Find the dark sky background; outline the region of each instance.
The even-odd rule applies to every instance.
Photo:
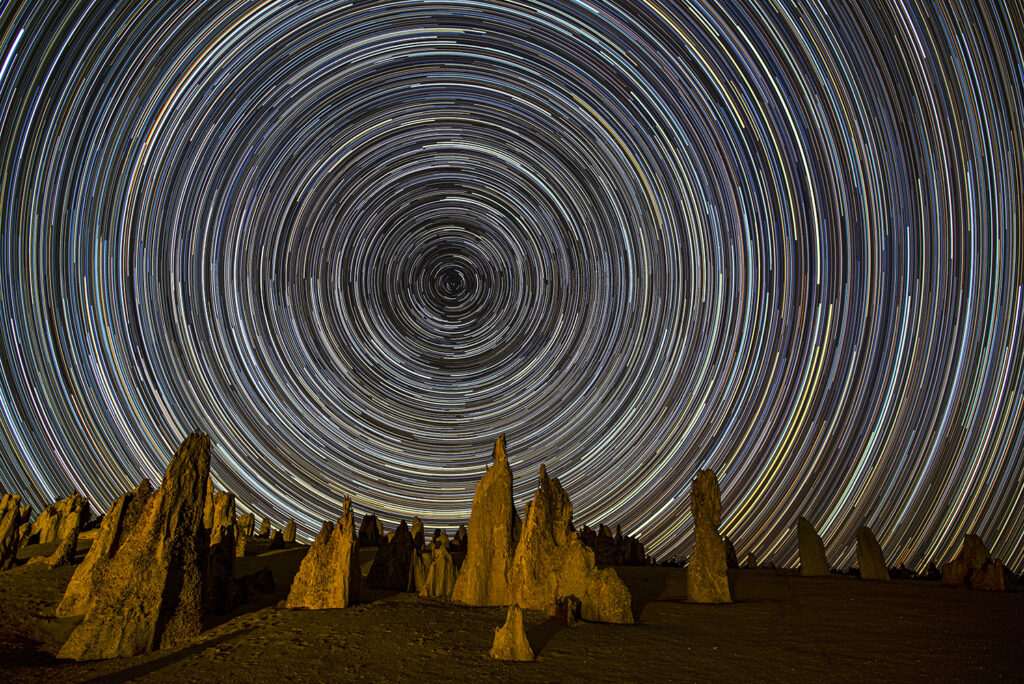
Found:
[[[890,563],[917,567],[952,557],[966,532],[976,532],[1013,568],[1024,565],[1024,339],[1023,19],[1018,3],[930,2],[775,3],[550,1],[188,2],[28,2],[6,4],[0,29],[0,482],[39,507],[77,489],[101,509],[145,476],[157,483],[177,443],[196,427],[212,435],[215,483],[236,493],[241,507],[311,534],[351,495],[358,515],[373,510],[388,524],[419,514],[428,527],[464,523],[495,436],[506,432],[519,507],[530,497],[542,462],[572,496],[578,523],[619,523],[661,558],[692,548],[688,488],[698,468],[713,468],[723,485],[723,526],[739,550],[783,565],[796,559],[795,520],[802,513],[819,528],[834,565],[853,563],[856,527],[872,525]]]

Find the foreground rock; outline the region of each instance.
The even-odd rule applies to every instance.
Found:
[[[493,453],[493,465],[487,468],[475,490],[469,526],[473,536],[458,576],[452,596],[453,600],[464,604],[478,606],[502,606],[511,604],[508,580],[514,554],[513,529],[517,517],[512,496],[512,474],[507,459],[505,438],[503,434],[496,441]]]
[[[345,497],[343,504],[343,513],[335,526],[325,524],[306,554],[295,577],[286,601],[286,607],[315,609],[346,608],[358,599],[360,584],[359,557],[357,539],[350,498]]]
[[[509,607],[505,623],[501,628],[496,628],[493,642],[490,654],[492,658],[500,660],[526,662],[533,661],[535,657],[526,635],[524,627],[522,610],[519,605],[513,605]]]
[[[728,581],[726,553],[725,546],[718,530],[721,509],[719,484],[712,470],[699,470],[691,486],[691,510],[694,523],[695,539],[695,551],[687,566],[687,585],[688,601],[696,603],[732,603],[732,598]]]
[[[202,600],[210,536],[203,524],[203,503],[208,483],[210,459],[210,440],[206,434],[193,433],[182,444],[172,459],[160,488],[147,501],[139,519],[108,566],[90,609],[59,652],[59,657],[81,660],[131,656],[184,643],[199,633],[203,614]]]
[[[1002,562],[992,559],[987,548],[981,538],[973,534],[966,534],[960,552],[955,559],[941,568],[941,578],[942,584],[959,588],[993,591],[1005,591],[1005,580]]]
[[[861,579],[888,581],[890,577],[881,549],[871,530],[866,526],[861,526],[857,532],[857,554]]]
[[[21,541],[21,518],[20,495],[14,494],[4,494],[0,504],[0,571],[10,569],[14,564]]]
[[[829,567],[827,562],[823,543],[813,526],[807,519],[801,516],[798,520],[798,539],[801,576],[829,576]]]
[[[102,588],[107,567],[138,520],[146,503],[152,492],[149,480],[143,479],[134,491],[122,495],[111,505],[103,519],[101,527],[84,559],[75,570],[56,612],[56,617],[66,617],[85,614],[93,606],[93,598]]]
[[[410,575],[410,571],[415,551],[412,538],[407,523],[403,520],[391,536],[390,540],[383,539],[366,578],[367,585],[371,588],[404,591],[408,590]]]
[[[528,510],[510,573],[511,601],[522,607],[547,611],[563,596],[577,596],[581,602],[583,620],[629,624],[633,622],[630,594],[614,569],[597,569],[593,552],[583,544],[571,527],[572,506],[568,497],[556,479],[549,479],[542,465],[539,487]]]
[[[419,595],[423,597],[437,597],[450,598],[454,590],[456,579],[456,572],[453,559],[446,546],[436,544],[431,552],[432,560],[429,566],[424,584],[419,590]]]

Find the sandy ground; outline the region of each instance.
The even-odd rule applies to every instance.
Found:
[[[88,681],[214,682],[238,678],[245,682],[336,681],[505,681],[509,682],[700,681],[1024,681],[1024,592],[1017,586],[1005,594],[959,591],[922,581],[869,582],[850,577],[805,578],[775,570],[731,571],[736,602],[730,605],[693,605],[685,602],[685,570],[673,568],[617,568],[634,595],[637,625],[584,624],[572,629],[547,621],[541,613],[526,611],[527,634],[538,657],[535,663],[500,663],[487,657],[494,629],[504,621],[504,609],[466,607],[404,593],[363,591],[361,604],[342,610],[289,610],[278,607],[307,548],[299,546],[266,553],[264,543],[250,543],[249,555],[236,563],[236,575],[269,567],[274,573],[278,592],[238,608],[232,617],[213,625],[187,647],[126,659],[79,663],[58,660],[54,655],[79,619],[51,617],[74,568],[55,570],[28,564],[0,574],[0,677],[7,682]],[[55,544],[24,548],[21,557],[50,553]],[[364,563],[372,559],[374,549],[361,550]],[[91,539],[80,540],[79,561]]]

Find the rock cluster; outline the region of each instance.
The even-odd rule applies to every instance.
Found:
[[[517,516],[512,496],[512,474],[507,459],[505,438],[503,434],[496,441],[493,453],[493,465],[489,467],[476,487],[471,513],[469,527],[473,532],[473,541],[469,545],[453,591],[452,599],[463,604],[478,606],[502,606],[511,604],[508,582],[514,554],[513,529]]]
[[[614,535],[606,525],[601,524],[597,532],[585,525],[578,533],[581,541],[595,553],[595,560],[598,566],[615,565],[646,565],[648,561],[643,544],[636,537],[622,535],[621,526],[617,525]]]
[[[142,511],[103,573],[103,582],[96,587],[92,604],[59,653],[59,657],[80,660],[130,656],[183,643],[198,634],[201,628],[205,577],[209,547],[209,534],[203,523],[203,506],[209,478],[210,440],[206,434],[194,433],[183,442],[169,464],[160,488],[146,500]]]
[[[993,560],[987,548],[981,538],[973,534],[966,534],[960,552],[955,559],[941,568],[941,578],[942,584],[959,588],[994,591],[1005,591],[1005,579],[1003,566],[1000,560]]]
[[[418,517],[414,516],[411,528],[411,534],[415,548],[420,549],[425,545],[425,537],[423,523]]]
[[[857,532],[857,554],[861,579],[888,581],[890,577],[881,549],[870,528],[862,525]]]
[[[798,520],[798,540],[801,576],[829,576],[829,567],[827,562],[823,543],[812,524],[805,518],[801,516]]]
[[[699,470],[691,486],[691,508],[695,533],[695,551],[687,566],[687,584],[688,600],[697,603],[732,603],[732,598],[728,580],[725,545],[718,531],[721,508],[719,484],[712,470]]]
[[[419,590],[420,596],[429,597],[439,597],[450,598],[454,590],[456,579],[456,571],[454,562],[446,546],[442,545],[435,545],[430,553],[432,557],[423,586]]]
[[[460,551],[465,552],[468,548],[468,534],[465,525],[460,525],[452,541],[451,550],[453,551]]]
[[[75,530],[80,531],[88,521],[90,514],[89,502],[76,492],[44,509],[33,522],[28,540],[22,542],[23,546],[29,543],[36,543],[43,544],[62,540]]]
[[[522,610],[519,605],[512,604],[509,608],[505,622],[501,628],[496,628],[493,642],[490,654],[492,658],[500,660],[526,662],[533,661],[535,657],[526,635],[524,627]]]
[[[403,591],[409,588],[410,571],[415,550],[412,538],[407,523],[403,520],[391,536],[391,540],[382,540],[366,578],[366,583],[370,588]]]
[[[342,514],[336,525],[325,524],[302,561],[287,598],[286,605],[290,608],[308,608],[312,609],[345,608],[357,600],[360,586],[360,578],[358,544],[350,499],[345,497]]]
[[[0,504],[0,571],[10,569],[14,564],[19,549],[22,545],[24,532],[23,527],[22,508],[20,504],[20,495],[14,494],[4,494]],[[29,507],[28,515],[32,514]]]
[[[364,515],[359,528],[358,541],[360,548],[378,547],[383,537],[383,532],[382,525],[377,517],[373,514]]]

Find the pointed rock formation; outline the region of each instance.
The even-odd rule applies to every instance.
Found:
[[[244,533],[244,529],[240,526],[235,526],[235,558],[241,558],[245,557],[248,539],[249,537]]]
[[[756,557],[753,552],[748,552],[746,564],[746,569],[758,569],[758,562]]]
[[[600,525],[591,547],[594,553],[596,564],[604,566],[617,564],[618,558],[618,547],[610,529],[602,523]]]
[[[501,628],[496,628],[493,642],[490,654],[492,658],[500,660],[526,662],[533,661],[535,658],[524,629],[522,609],[517,604],[509,607],[505,623]]]
[[[366,578],[367,586],[377,589],[404,591],[408,589],[411,567],[415,550],[410,532],[407,524],[403,519],[399,526],[392,534],[390,540],[382,541],[368,573]]]
[[[431,544],[432,548],[442,547],[446,549],[451,549],[451,542],[445,530],[437,530]]]
[[[881,549],[872,532],[867,526],[861,526],[857,532],[857,554],[860,572],[861,579],[888,581],[890,578]]]
[[[456,578],[456,572],[454,562],[446,546],[435,544],[431,552],[432,558],[426,577],[424,585],[419,591],[421,597],[437,597],[450,598],[454,589]]]
[[[221,528],[235,526],[235,519],[236,511],[234,494],[227,492],[216,492],[212,495],[211,524],[208,528],[213,532],[212,538],[218,537],[216,531]]]
[[[631,595],[613,568],[597,569],[593,552],[582,543],[571,527],[572,509],[571,502],[557,480],[549,479],[543,465],[540,471],[540,484],[527,514],[510,573],[511,601],[524,608],[548,611],[560,597],[572,595],[581,599],[583,619],[593,621],[632,624]]]
[[[292,584],[286,603],[287,608],[327,609],[348,607],[358,599],[361,578],[360,574],[357,536],[350,498],[343,499],[343,512],[336,525],[325,524],[309,549]]]
[[[90,514],[88,501],[75,492],[69,496],[47,507],[33,522],[29,538],[34,543],[42,544],[59,541],[76,529],[80,531],[88,520]]]
[[[76,526],[66,531],[57,548],[46,560],[47,565],[52,568],[66,567],[72,564],[76,553],[79,535],[81,530]],[[81,522],[81,518],[73,515],[70,519],[77,522]]]
[[[259,532],[256,536],[263,538],[269,538],[271,533],[271,525],[270,521],[266,518],[264,518],[261,523],[260,527]]]
[[[993,591],[1005,591],[1005,581],[1002,562],[992,559],[988,550],[981,538],[973,534],[966,534],[960,552],[955,559],[941,568],[941,584],[954,587]]]
[[[801,516],[798,520],[798,540],[801,576],[829,576],[829,567],[827,562],[823,543],[812,524],[805,518]]]
[[[81,564],[75,570],[56,612],[56,617],[67,617],[86,614],[93,604],[93,598],[100,590],[104,583],[104,575],[108,566],[127,536],[138,520],[146,503],[152,492],[148,479],[143,479],[134,491],[123,494],[108,509],[99,531]]]
[[[429,550],[415,550],[412,556],[408,581],[407,591],[415,593],[419,593],[426,585],[427,577],[433,558]]]
[[[728,579],[725,547],[718,531],[721,509],[719,485],[714,472],[709,470],[699,470],[691,486],[691,510],[694,523],[695,550],[687,566],[687,581],[688,601],[696,603],[732,603]]]
[[[363,517],[359,529],[358,539],[360,548],[378,547],[383,536],[378,518],[374,514],[370,514]]]
[[[249,513],[238,517],[238,525],[240,528],[240,536],[252,537],[255,529],[255,517],[253,513]]]
[[[414,545],[417,549],[421,549],[425,543],[425,538],[423,525],[421,520],[416,516],[414,516],[411,528],[411,533]]]
[[[734,546],[728,536],[723,536],[722,541],[725,552],[726,562],[727,569],[739,569],[739,564],[737,554]]]
[[[464,604],[478,606],[501,606],[511,604],[508,581],[514,554],[513,529],[517,516],[512,497],[512,474],[507,459],[505,438],[502,434],[496,441],[493,453],[493,465],[487,468],[475,490],[469,526],[474,530],[472,543],[468,548],[453,591],[453,600]]]
[[[283,533],[283,541],[286,543],[294,543],[296,536],[296,525],[294,519],[289,519]]]
[[[4,494],[0,504],[0,571],[10,569],[14,564],[21,542],[21,518],[20,495],[14,494]]]
[[[106,569],[103,583],[98,587],[92,606],[59,652],[59,657],[80,660],[130,656],[183,643],[198,634],[201,628],[203,590],[209,550],[209,534],[203,525],[203,504],[209,476],[210,442],[208,435],[196,432],[185,439],[169,464],[160,488],[147,501],[138,521],[132,528]]]
[[[468,534],[465,525],[460,524],[452,543],[452,551],[462,551],[464,552],[468,550]]]

